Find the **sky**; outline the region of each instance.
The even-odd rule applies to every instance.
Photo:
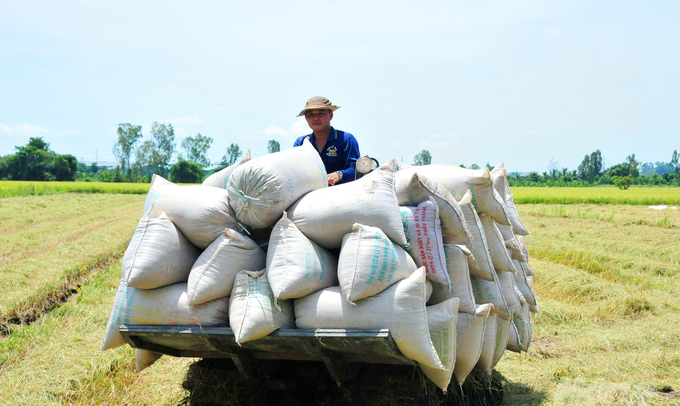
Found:
[[[680,145],[680,1],[407,1],[299,0],[295,2],[267,1],[0,1],[0,155],[10,154],[33,137],[42,137],[56,153],[74,155],[80,161],[115,161],[113,151],[118,123],[141,124],[144,139],[150,139],[153,122],[174,124],[178,153],[183,138],[200,134],[215,139],[207,155],[218,163],[232,142],[256,156],[266,155],[268,139],[280,142],[282,150],[291,147],[296,137],[311,132],[303,118],[296,117],[309,97],[322,95],[338,106],[332,126],[356,135],[362,153],[383,163],[394,157],[410,165],[418,152],[428,149],[435,164],[494,165],[503,161],[509,172],[545,171],[551,168],[576,169],[585,155],[600,149],[606,167],[625,161],[633,153],[639,162],[668,162]]]

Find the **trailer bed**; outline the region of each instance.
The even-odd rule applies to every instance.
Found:
[[[332,379],[338,384],[351,377],[351,364],[364,363],[415,365],[414,361],[404,356],[397,347],[388,329],[365,330],[351,329],[327,329],[307,330],[293,329],[279,330],[265,337],[238,345],[230,327],[204,327],[196,326],[124,324],[119,327],[119,331],[133,348],[143,349],[167,355],[178,357],[222,358],[231,359],[241,374],[248,379],[256,376],[256,364],[272,360],[319,361],[324,363]]]

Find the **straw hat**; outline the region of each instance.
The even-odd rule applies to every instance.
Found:
[[[328,109],[334,111],[340,108],[340,106],[336,106],[331,103],[329,99],[321,96],[316,96],[307,100],[305,107],[297,116],[304,116],[307,110],[322,109]]]

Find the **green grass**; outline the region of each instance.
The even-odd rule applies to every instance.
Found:
[[[24,181],[0,181],[0,198],[27,196],[38,196],[71,193],[81,193],[92,194],[96,193],[111,194],[145,194],[148,192],[150,185],[143,183],[117,183],[95,182],[46,182]]]
[[[621,190],[614,186],[582,187],[516,187],[512,188],[513,197],[516,204],[604,204],[627,205],[680,205],[680,187],[648,187],[634,186],[626,190]]]

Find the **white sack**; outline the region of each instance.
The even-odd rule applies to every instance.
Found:
[[[121,324],[183,325],[216,326],[228,325],[228,298],[222,298],[196,306],[187,306],[186,295],[187,283],[180,283],[160,288],[148,290],[131,288],[126,286],[122,280],[117,291],[101,348],[102,351],[108,349],[117,347],[127,343],[118,330]]]
[[[498,272],[497,275],[499,285],[504,298],[508,308],[512,310],[510,313],[516,317],[519,317],[520,313],[520,298],[517,293],[516,288],[515,281],[515,275],[509,272]]]
[[[275,225],[270,236],[266,265],[267,278],[277,299],[290,299],[302,297],[324,288],[338,285],[337,271],[338,261],[335,255],[319,246],[304,235],[287,216],[285,211],[282,218]]]
[[[456,327],[458,302],[458,298],[452,298],[439,304],[431,306],[426,306],[427,318],[431,339],[442,364],[445,368],[444,370],[423,365],[419,365],[424,374],[438,386],[442,391],[446,392],[450,383],[456,360]]]
[[[232,290],[234,279],[237,273],[243,270],[257,271],[264,268],[266,263],[266,254],[252,239],[228,228],[204,251],[195,262],[188,277],[188,301],[192,306],[222,297],[229,296]]]
[[[202,183],[203,186],[209,186],[216,187],[224,189],[228,189],[228,182],[230,176],[237,167],[248,161],[252,159],[251,153],[248,148],[243,157],[238,162],[208,176]]]
[[[275,300],[264,270],[255,272],[242,271],[237,274],[229,302],[229,316],[230,324],[237,343],[241,343],[261,338],[279,329],[295,329],[295,319],[292,300]]]
[[[514,317],[513,319],[513,323],[510,324],[508,339],[506,350],[513,351],[511,352],[521,353],[522,351],[520,347],[519,338],[519,334],[516,327],[516,324],[514,324]]]
[[[184,236],[164,213],[157,209],[155,203],[147,212],[138,223],[136,230],[125,252],[122,263],[122,278],[128,286],[143,289],[152,289],[180,282],[186,282],[190,271],[193,264],[200,254],[200,250],[190,242]]]
[[[492,304],[477,305],[475,312],[471,313],[459,312],[457,321],[456,332],[457,337],[456,346],[456,360],[453,373],[459,386],[462,385],[469,374],[478,362],[480,358],[485,335],[486,320],[493,308]]]
[[[344,296],[350,303],[379,293],[401,280],[408,278],[418,268],[412,257],[403,249],[391,241],[380,228],[358,224],[354,224],[352,231],[344,237],[338,260],[337,273],[338,282]]]
[[[327,176],[325,168],[319,154],[309,141],[300,146],[283,151],[265,155],[251,160],[236,168],[229,178],[228,192],[229,196],[229,203],[239,221],[254,228],[265,228],[274,224],[281,217],[282,212],[302,196],[310,191],[327,187]]]
[[[527,302],[531,305],[537,305],[535,293],[532,287],[530,286],[524,270],[524,268],[520,262],[516,260],[512,260],[517,270],[517,274],[515,276],[515,283]]]
[[[510,225],[505,209],[505,201],[504,196],[500,196],[493,186],[490,171],[486,168],[478,170],[467,169],[452,165],[438,164],[434,165],[414,166],[400,170],[397,174],[397,184],[404,178],[409,178],[415,173],[422,175],[440,184],[450,191],[454,198],[461,199],[469,189],[472,193],[472,201],[477,211],[487,213],[500,223]]]
[[[500,314],[507,318],[511,314],[507,304],[503,296],[498,279],[494,271],[494,281],[488,281],[480,279],[473,275],[470,276],[472,289],[475,297],[475,302],[479,304],[490,303],[494,305],[493,313]]]
[[[394,187],[394,165],[382,165],[359,180],[312,191],[301,198],[287,210],[288,216],[305,235],[324,248],[329,249],[339,248],[342,244],[343,237],[352,230],[353,224],[358,223],[379,228],[394,242],[402,246],[406,245],[406,240],[401,220]]]
[[[506,350],[512,324],[512,317],[507,318],[501,315],[497,316],[496,339],[496,344],[493,361],[493,367],[499,362],[503,355]]]
[[[389,329],[399,350],[407,357],[427,366],[440,369],[444,368],[435,349],[430,337],[425,304],[426,294],[426,286],[425,269],[421,267],[408,278],[397,283],[379,294],[364,299],[353,305],[346,300],[338,287],[332,287],[321,290],[303,298],[295,300],[294,305],[297,327],[301,329],[337,328],[348,329],[356,328],[371,329]]]
[[[505,244],[505,242],[500,232],[491,217],[485,214],[481,214],[480,219],[483,226],[491,257],[493,265],[496,270],[516,273],[512,259]]]
[[[409,177],[400,176],[398,172],[395,181],[395,187],[398,201],[401,206],[416,206],[421,203],[431,199],[436,203],[439,209],[439,216],[441,220],[442,235],[453,238],[472,238],[459,204],[453,197],[448,190],[438,183],[424,176],[414,173]],[[471,195],[470,195],[464,203],[471,203]]]
[[[190,241],[199,248],[205,248],[211,243],[227,228],[236,229],[240,227],[228,203],[227,191],[219,188],[199,185],[180,186],[166,180],[158,175],[153,175],[152,184],[145,201],[145,213],[154,202],[157,208],[165,213]]]
[[[512,227],[516,235],[529,235],[529,231],[525,227],[520,218],[513,199],[507,179],[507,172],[504,167],[504,163],[500,163],[491,171],[491,175],[494,187],[498,193],[499,196],[503,198],[509,223]]]
[[[460,299],[458,311],[460,312],[475,313],[476,306],[471,285],[468,262],[472,260],[472,255],[468,249],[461,245],[456,245],[444,244],[444,249],[446,260],[446,267],[451,283],[448,285],[433,282],[433,293],[428,302],[429,305],[440,303],[450,298],[455,297]]]
[[[517,331],[518,337],[518,342],[520,350],[526,352],[528,351],[532,338],[532,328],[530,318],[530,305],[524,301],[521,308],[521,317],[513,317],[513,325]]]
[[[150,366],[163,356],[163,354],[150,351],[142,349],[135,349],[135,358],[136,372],[140,372]]]
[[[482,349],[477,363],[475,367],[490,376],[492,374],[494,363],[494,356],[496,349],[497,336],[496,331],[498,323],[498,314],[491,312],[486,319]]]
[[[417,266],[425,266],[429,280],[448,285],[450,281],[446,268],[446,258],[444,252],[439,216],[439,210],[437,204],[432,200],[426,200],[416,207],[408,206],[400,206],[400,212],[407,241],[406,251],[413,257]]]
[[[463,200],[468,200],[464,198],[461,202],[460,208],[463,213],[467,223],[468,228],[473,238],[456,238],[444,237],[444,244],[456,244],[468,246],[473,256],[473,261],[469,262],[470,273],[482,279],[492,281],[494,269],[487,242],[483,226],[479,217],[471,203],[462,204]],[[468,197],[472,195],[469,192],[464,196]]]

